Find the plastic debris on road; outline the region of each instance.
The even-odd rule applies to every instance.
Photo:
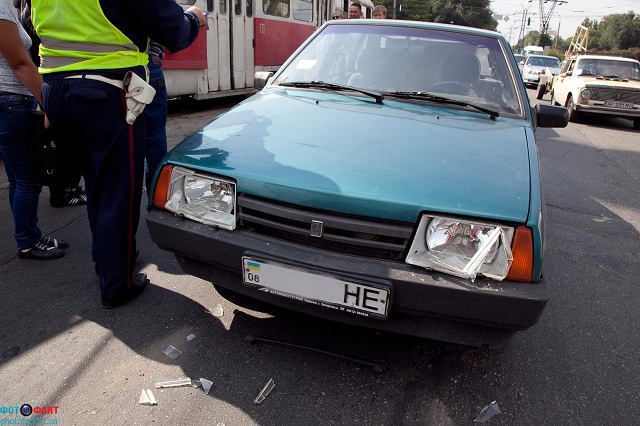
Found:
[[[482,409],[480,413],[473,421],[477,423],[483,423],[485,422],[495,415],[500,414],[501,412],[496,401],[493,401]]]
[[[197,387],[201,384],[197,381],[193,381],[189,378],[185,378],[183,379],[163,381],[157,381],[155,384],[155,388],[164,388],[181,387],[185,387],[189,386],[193,387]]]
[[[169,345],[163,352],[164,354],[173,359],[175,359],[179,357],[182,353],[183,352],[171,345]]]
[[[149,389],[142,389],[139,400],[139,404],[141,405],[145,405],[152,406],[157,405],[157,401],[154,396],[151,390]]]
[[[211,312],[212,315],[218,318],[222,318],[224,314],[224,308],[221,306],[223,305],[218,304]]]
[[[186,339],[188,341],[192,341],[196,336],[195,334],[191,334],[187,336]]]
[[[254,400],[254,404],[259,404],[263,401],[265,400],[265,399],[274,387],[275,385],[273,379],[269,379],[268,383],[266,384],[262,390]]]
[[[208,395],[213,383],[212,381],[202,378],[200,378],[199,381],[205,394],[207,394]]]

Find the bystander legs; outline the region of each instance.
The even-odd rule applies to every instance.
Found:
[[[42,80],[35,65],[28,54],[28,50],[31,46],[31,40],[19,23],[5,0],[0,1],[0,150],[9,182],[9,202],[14,221],[15,233],[19,257],[25,259],[45,260],[58,258],[64,255],[63,249],[69,245],[65,242],[43,235],[38,225],[38,217],[37,212],[41,187],[35,181],[26,147],[30,139],[35,137],[36,132],[34,111],[40,98],[40,91]]]

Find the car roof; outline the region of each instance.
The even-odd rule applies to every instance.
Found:
[[[364,25],[366,26],[377,25],[419,28],[452,31],[456,31],[488,37],[504,39],[503,34],[495,31],[488,30],[472,27],[463,26],[448,24],[418,21],[404,20],[399,20],[361,19],[351,20],[347,19],[340,20],[332,20],[328,21],[323,25]]]
[[[596,55],[576,55],[578,56],[573,56],[568,59],[587,59],[610,60],[625,61],[629,62],[638,63],[639,61],[630,58],[614,56]]]

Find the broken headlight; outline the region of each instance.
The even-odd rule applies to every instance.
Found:
[[[212,225],[231,230],[235,229],[236,219],[235,214],[236,186],[233,181],[207,175],[179,167],[174,167],[171,171],[167,194],[167,200],[164,207],[168,210],[188,218],[208,225]]]
[[[423,215],[406,260],[407,263],[457,276],[474,280],[478,274],[500,281],[506,277],[513,260],[510,245],[515,230],[511,227],[507,227],[495,224],[462,219],[438,216]]]

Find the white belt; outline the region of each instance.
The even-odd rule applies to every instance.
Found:
[[[84,78],[103,82],[114,86],[125,91],[127,111],[126,120],[128,124],[133,124],[138,116],[141,114],[147,104],[151,103],[155,95],[156,90],[140,77],[131,71],[127,71],[124,80],[128,82],[125,87],[124,81],[120,80],[111,79],[100,75],[92,74],[72,75],[64,78]]]
[[[81,75],[74,75],[66,77],[64,79],[75,78],[79,79],[84,78],[103,82],[114,86],[120,88],[118,89],[124,90],[123,81],[119,80],[111,79],[100,75],[88,74]]]

